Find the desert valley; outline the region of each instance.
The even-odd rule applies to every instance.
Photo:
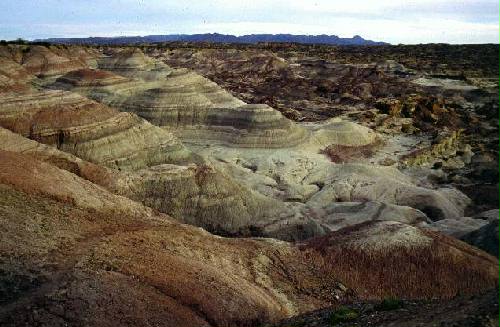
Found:
[[[498,325],[498,79],[499,45],[383,45],[341,46],[282,43],[230,44],[177,42],[127,45],[77,45],[11,42],[0,47],[0,326],[493,326]]]

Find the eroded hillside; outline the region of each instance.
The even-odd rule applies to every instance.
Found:
[[[398,62],[372,65],[319,63],[318,59],[284,59],[273,52],[223,51],[216,71],[255,74],[291,70],[295,77],[280,76],[279,81],[301,80],[293,95],[304,104],[295,117],[275,103],[246,98],[227,84],[210,75],[203,58],[215,50],[198,50],[197,54],[159,49],[119,48],[12,45],[0,47],[0,213],[1,224],[0,261],[0,323],[7,326],[43,325],[148,326],[257,326],[347,302],[378,300],[390,297],[418,300],[436,298],[446,301],[460,295],[479,295],[498,286],[498,259],[458,238],[491,252],[494,235],[490,231],[498,217],[498,205],[477,194],[498,184],[492,166],[499,162],[489,143],[498,141],[498,130],[492,126],[491,85],[474,85],[468,80],[434,87],[445,100],[440,100],[421,85],[436,82],[436,77],[397,77]],[[364,79],[372,79],[374,90],[385,84],[388,90],[408,84],[407,98],[388,98],[386,94],[338,102],[345,110],[332,116],[315,104],[317,90],[305,84],[337,74],[339,68],[346,73],[331,82],[344,87],[363,87]],[[472,118],[489,128],[481,139],[469,126]],[[448,100],[459,97],[461,107],[453,107]],[[253,78],[249,82],[256,87],[266,85]],[[301,120],[302,111],[313,113]],[[286,101],[297,101],[281,93]],[[332,102],[324,102],[327,111]]]

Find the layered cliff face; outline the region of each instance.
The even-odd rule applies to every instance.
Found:
[[[8,46],[0,46],[0,93],[9,92],[19,92],[28,90],[31,86],[27,84],[35,77],[28,72],[26,68],[21,65],[22,61],[22,53],[18,47]]]
[[[39,160],[50,164],[63,170],[65,170],[75,175],[112,191],[116,191],[118,188],[117,182],[124,173],[83,160],[69,153],[61,151],[55,147],[32,140],[22,136],[7,129],[0,127],[0,138],[2,141],[0,144],[0,150],[9,151],[28,155]]]
[[[116,77],[112,78],[118,83],[100,82],[111,78],[109,74],[95,71],[95,82],[75,83],[74,73],[68,74],[58,79],[54,87],[63,88],[84,94],[101,102],[124,111],[133,112],[155,124],[167,128],[180,137],[188,140],[209,139],[225,144],[248,147],[274,147],[293,146],[304,140],[307,136],[306,131],[284,117],[277,111],[267,105],[248,105],[232,96],[214,83],[188,70],[173,70],[165,64],[147,57],[138,50],[122,50],[99,60],[99,68],[132,79],[127,82]]]
[[[8,45],[6,46],[0,46],[0,93],[11,92],[25,92],[33,89],[43,83],[43,79],[51,79],[71,71],[78,69],[85,69],[89,67],[94,67],[97,65],[96,58],[101,56],[97,49],[76,47],[56,46],[52,46],[48,47],[39,45]]]
[[[167,68],[167,66],[150,58],[145,56],[140,49],[134,48],[129,48],[127,49],[119,49],[118,51],[114,49],[108,49],[105,53],[104,57],[99,58],[98,65],[100,69],[112,71],[116,72],[122,75],[133,74],[139,72],[146,73],[158,67]]]
[[[90,66],[95,66],[98,52],[93,49],[82,48],[78,47],[52,46],[48,47],[39,45],[11,45],[2,47],[0,51],[0,57],[10,59],[21,66],[30,74],[41,77],[60,75],[73,70]]]
[[[155,214],[152,210],[126,198],[112,194],[100,187],[69,172],[26,155],[0,151],[0,204],[2,226],[6,232],[2,238],[0,267],[5,273],[1,275],[2,304],[0,322],[7,326],[31,324],[80,324],[84,322],[102,326],[122,325],[145,326],[154,322],[167,326],[191,325],[200,326],[248,326],[276,320],[329,305],[346,298],[377,299],[390,296],[410,298],[451,297],[458,293],[469,294],[498,285],[498,260],[463,243],[404,224],[391,222],[365,224],[298,245],[265,239],[232,239],[217,237],[194,227],[179,224],[167,216]],[[439,276],[440,284],[436,285],[432,276]],[[373,260],[381,264],[373,268]],[[129,313],[123,320],[123,310]],[[19,238],[28,241],[19,244]]]
[[[50,147],[44,147],[3,131],[4,143],[2,147],[7,150],[36,152],[37,156],[99,184],[118,194],[122,194],[143,202],[161,211],[169,213],[178,219],[197,225],[221,234],[240,235],[268,235],[264,227],[274,220],[295,216],[294,212],[277,201],[255,193],[233,181],[230,177],[202,164],[204,160],[186,149],[171,133],[151,124],[131,113],[121,112],[72,92],[55,90],[47,91],[30,91],[28,86],[23,93],[4,93],[0,107],[0,126],[38,142],[53,146],[60,150],[56,155]],[[108,86],[113,87],[128,83],[132,80],[110,72],[82,67],[59,78],[62,82],[80,87]],[[299,217],[292,225],[313,227],[300,231],[300,237],[309,237],[321,233],[321,229],[309,219]],[[129,172],[118,174],[112,170],[103,170],[89,163],[82,164],[78,158],[68,159],[64,151],[98,165]],[[37,78],[25,70],[26,80]],[[188,166],[161,166],[165,164],[192,164]],[[217,94],[209,92],[212,100],[220,98]],[[293,234],[284,236],[291,239],[298,237]],[[140,83],[131,84],[136,88]],[[224,94],[220,87],[217,92]],[[128,67],[122,63],[121,68]]]
[[[187,162],[192,154],[171,134],[149,123],[130,113],[123,113],[85,98],[75,93],[60,91],[44,91],[25,94],[19,94],[4,96],[0,105],[0,125],[22,135],[46,144],[54,145],[61,150],[69,152],[87,160],[110,167],[121,169],[137,169],[163,163]]]
[[[55,47],[50,48],[43,46],[29,46],[23,50],[22,66],[30,73],[39,76],[48,76],[59,75],[66,72],[80,68],[86,67],[91,59],[91,57],[82,51],[73,51],[71,52],[66,49],[62,49]]]
[[[31,78],[30,74],[23,67],[13,60],[4,55],[0,54],[0,93],[5,92],[16,92],[23,91],[29,88],[27,83]],[[3,50],[5,49],[0,49],[0,51]]]

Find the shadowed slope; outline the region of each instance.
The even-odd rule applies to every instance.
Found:
[[[274,235],[276,227],[281,220],[288,219],[286,228],[294,228],[294,232],[283,233],[283,239],[301,239],[321,234],[322,230],[313,220],[303,217],[294,218],[294,213],[285,207],[283,203],[256,193],[238,183],[230,177],[207,165],[190,164],[186,166],[163,164],[133,171],[115,170],[91,163],[47,145],[39,143],[0,127],[0,137],[4,142],[0,144],[0,149],[28,154],[104,187],[113,193],[126,196],[172,216],[180,221],[203,227],[217,234],[239,236],[266,236]],[[94,149],[98,154],[99,149]]]
[[[496,258],[455,239],[441,234],[395,222],[368,222],[340,230],[319,238],[308,241],[302,246],[309,251],[317,251],[325,255],[324,270],[329,271],[334,270],[341,281],[348,285],[355,285],[353,289],[358,296],[363,299],[386,298],[390,297],[401,298],[429,298],[437,293],[444,298],[450,298],[460,294],[473,294],[485,284],[495,287],[495,277],[498,273]]]
[[[5,325],[15,326],[40,323],[78,325],[84,323],[106,326],[116,325],[145,326],[156,323],[168,326],[252,326],[336,303],[335,295],[348,296],[337,287],[339,281],[362,298],[379,298],[386,295],[406,296],[412,298],[453,296],[459,292],[474,293],[496,286],[498,280],[496,259],[463,243],[402,224],[388,223],[372,223],[334,233],[304,244],[299,248],[288,243],[270,240],[220,238],[193,227],[179,224],[170,219],[128,199],[111,194],[103,189],[68,172],[25,155],[0,151],[0,205],[2,224],[2,246],[0,266],[5,273],[1,275],[2,290],[9,291],[0,310],[0,321]],[[406,268],[401,266],[401,250],[410,248],[416,252],[417,265]],[[401,289],[418,283],[419,288]],[[383,263],[383,269],[377,267],[376,262]]]

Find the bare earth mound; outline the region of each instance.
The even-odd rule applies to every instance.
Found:
[[[0,326],[257,326],[271,324],[331,324],[337,309],[346,313],[345,305],[360,312],[356,320],[339,326],[414,326],[427,324],[485,326],[496,304],[490,297],[498,294],[498,199],[492,200],[498,186],[498,84],[490,82],[492,70],[476,60],[475,47],[411,46],[425,57],[404,58],[407,47],[332,48],[291,45],[242,45],[235,49],[199,49],[199,45],[179,44],[134,47],[45,46],[32,44],[0,45]],[[462,49],[463,57],[449,56],[449,49]],[[490,46],[484,46],[485,58],[493,57]],[[404,304],[388,314],[386,307]]]
[[[70,173],[27,156],[1,151],[0,181],[2,204],[2,225],[5,232],[2,238],[2,289],[9,293],[0,312],[0,322],[11,326],[40,323],[52,324],[79,324],[85,321],[104,326],[116,324],[139,326],[161,321],[165,325],[248,326],[279,319],[336,302],[338,297],[380,298],[387,295],[406,296],[410,298],[449,297],[459,293],[473,293],[496,286],[498,281],[497,260],[460,242],[401,224],[389,223],[373,223],[341,231],[297,247],[288,243],[269,240],[227,239],[213,236],[199,229],[177,223],[166,216],[157,216],[151,210],[130,200],[109,193],[103,189]],[[401,270],[402,251],[410,248],[427,258],[419,260],[419,254],[411,258],[422,264]],[[385,263],[376,274],[367,270],[366,263],[367,258]],[[427,277],[434,272],[440,274],[439,284]],[[385,289],[379,288],[383,279],[395,284]],[[121,310],[128,312],[128,319],[117,318]],[[30,242],[20,246],[16,239],[26,239]],[[65,189],[49,184],[49,180],[58,182]],[[224,305],[231,300],[230,308]],[[374,247],[381,240],[383,245]],[[451,251],[455,259],[448,257]],[[408,293],[402,287],[410,287]]]

